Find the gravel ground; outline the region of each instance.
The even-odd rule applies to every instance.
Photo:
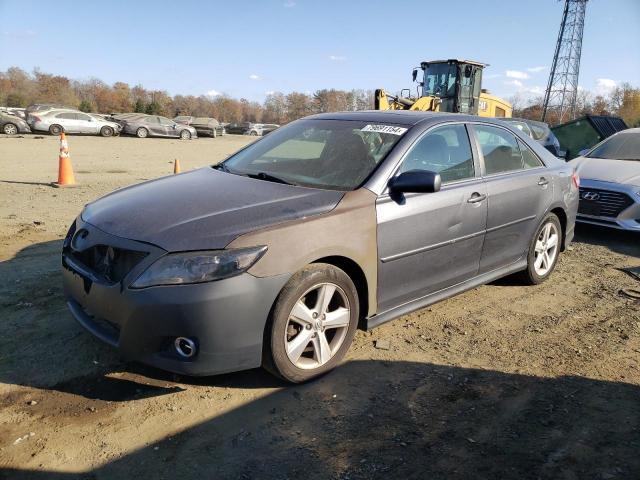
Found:
[[[552,278],[542,286],[524,287],[510,277],[398,319],[371,332],[359,332],[344,364],[326,377],[302,386],[286,386],[260,370],[198,379],[177,376],[124,361],[77,325],[64,307],[59,276],[59,252],[62,235],[84,204],[116,188],[171,173],[173,159],[180,158],[183,170],[215,163],[251,140],[237,136],[187,141],[158,139],[69,137],[70,153],[80,187],[56,190],[48,185],[57,175],[57,139],[50,137],[0,138],[0,462],[0,478],[179,478],[272,478],[347,479],[394,478],[640,479],[640,303],[620,291],[640,287],[639,281],[619,269],[640,265],[640,236],[580,225],[572,249],[564,253]]]

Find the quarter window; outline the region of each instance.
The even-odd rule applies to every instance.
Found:
[[[459,124],[439,127],[427,134],[411,147],[404,160],[399,173],[411,170],[422,170],[435,172],[440,174],[443,183],[452,182],[474,177],[475,173],[473,160],[468,135],[464,125]]]
[[[516,137],[509,132],[501,128],[485,125],[475,125],[474,128],[483,154],[486,173],[488,175],[518,170],[523,169],[523,161]]]
[[[90,120],[90,118],[89,116],[84,114],[80,114],[76,113],[75,115],[77,120],[88,121]]]
[[[532,150],[522,142],[519,139],[518,142],[523,158],[524,168],[536,168],[544,165]]]

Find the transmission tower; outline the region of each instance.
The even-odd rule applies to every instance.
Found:
[[[574,119],[575,115],[579,72],[586,5],[588,0],[565,0],[565,4],[554,56],[544,100],[542,118],[544,122],[549,113],[553,112],[557,113],[557,122],[561,123],[569,118]]]

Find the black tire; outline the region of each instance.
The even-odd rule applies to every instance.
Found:
[[[185,130],[180,131],[179,137],[183,140],[190,140],[192,137],[191,132],[185,129]]]
[[[550,212],[544,219],[536,230],[531,242],[527,258],[527,268],[518,274],[524,283],[530,285],[536,285],[545,281],[551,274],[555,268],[560,254],[563,233],[559,218],[554,214]],[[551,264],[545,274],[539,274],[536,270],[535,266],[536,258],[536,244],[544,229],[550,223],[557,233],[558,237],[557,242],[557,247]]]
[[[64,130],[62,126],[57,124],[56,124],[49,126],[49,133],[52,135],[60,135]]]
[[[273,307],[265,330],[263,360],[263,367],[273,374],[291,383],[301,383],[324,374],[336,367],[344,357],[352,342],[357,328],[359,316],[359,308],[358,293],[352,281],[344,271],[330,264],[319,263],[309,265],[294,275],[283,288],[276,300]],[[289,359],[286,350],[286,331],[292,309],[298,300],[307,292],[315,286],[324,283],[331,283],[338,286],[348,300],[349,310],[349,323],[344,338],[336,351],[328,361],[319,367],[311,369],[299,368]]]
[[[146,128],[142,127],[141,127],[136,130],[136,136],[139,138],[146,138],[149,136],[149,132]]]
[[[11,123],[6,123],[3,127],[3,132],[7,135],[14,135],[18,133],[19,133],[18,127],[15,124]]]
[[[110,137],[114,135],[114,129],[111,127],[107,126],[103,126],[100,131],[100,135],[103,137]]]
[[[252,136],[256,136],[259,134],[255,131],[250,131],[249,135]]]

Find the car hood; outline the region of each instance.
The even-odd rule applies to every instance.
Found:
[[[589,179],[607,182],[625,184],[629,185],[640,186],[640,161],[628,160],[617,160],[580,157],[571,160],[570,164],[574,165],[580,177],[585,179]]]
[[[82,219],[103,231],[121,237],[154,244],[168,251],[202,250],[223,248],[241,234],[283,222],[323,213],[332,210],[343,197],[344,192],[300,187],[270,182],[222,172],[207,167],[178,175],[169,176],[116,191],[87,205],[82,214]]]

